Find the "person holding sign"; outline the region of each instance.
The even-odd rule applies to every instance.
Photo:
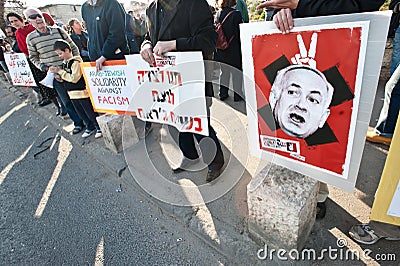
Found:
[[[70,45],[64,40],[57,40],[53,47],[58,56],[64,60],[62,67],[52,66],[50,67],[50,71],[60,76],[66,88],[77,113],[84,121],[86,128],[82,136],[84,139],[95,133],[95,138],[101,138],[102,133],[96,119],[98,115],[93,109],[86,86],[80,66],[80,64],[84,60],[79,56],[73,56]]]
[[[53,51],[52,46],[57,39],[65,39],[71,46],[71,50],[75,56],[79,56],[79,50],[65,31],[57,26],[50,27],[46,26],[44,17],[41,11],[35,8],[27,8],[24,12],[25,15],[36,29],[27,35],[26,41],[28,49],[30,61],[39,69],[44,72],[48,71],[50,66],[61,66],[63,61],[63,60],[59,58],[57,54]],[[74,123],[74,128],[71,134],[78,134],[83,128],[83,121],[77,113],[67,93],[67,91],[61,79],[54,78],[53,86],[60,98],[62,104],[64,105],[69,116]]]
[[[380,7],[386,0],[268,0],[258,5],[256,9],[267,8],[281,9],[273,15],[273,20],[277,28],[284,34],[288,34],[293,29],[294,25],[293,18],[299,18],[320,16],[362,12],[375,11],[379,10]],[[317,198],[317,211],[316,218],[320,219],[324,217],[326,213],[326,200],[329,194],[329,190],[327,184],[320,182],[319,192]],[[297,117],[295,119],[302,119]]]
[[[96,62],[96,70],[98,71],[102,69],[103,63],[107,60],[112,60],[125,59],[124,55],[129,54],[129,49],[125,35],[125,12],[120,3],[116,0],[88,0],[82,5],[81,14],[86,26],[89,37],[88,44],[90,61]]]
[[[155,0],[149,6],[146,11],[150,24],[144,41],[141,47],[141,57],[152,66],[155,62],[154,53],[159,56],[172,51],[202,51],[203,58],[211,60],[215,49],[217,35],[213,26],[213,17],[208,4],[206,0],[187,0],[183,1],[175,0]],[[184,156],[180,166],[173,169],[175,173],[187,170],[193,165],[200,161],[194,142],[194,136],[199,143],[204,136],[191,133],[179,133],[179,146]],[[224,162],[223,152],[219,141],[214,130],[209,123],[209,136],[216,145],[216,155],[208,166],[208,174],[206,180],[208,182],[215,180],[221,173]],[[213,90],[211,82],[206,82],[205,87],[205,94],[209,97],[213,97]],[[210,70],[206,69],[206,76]],[[206,154],[205,150],[202,154]]]

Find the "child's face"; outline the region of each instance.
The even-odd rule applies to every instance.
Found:
[[[65,51],[58,49],[55,50],[55,51],[59,57],[65,60],[67,60],[71,58],[72,57],[72,53],[67,49],[65,49]]]

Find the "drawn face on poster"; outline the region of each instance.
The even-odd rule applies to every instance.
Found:
[[[325,29],[295,32],[285,35],[276,33],[257,35],[252,38],[252,50],[255,82],[260,89],[256,94],[258,115],[259,143],[261,149],[275,153],[337,174],[342,175],[344,170],[346,157],[349,147],[349,133],[352,122],[352,113],[355,107],[354,103],[361,39],[361,27]]]

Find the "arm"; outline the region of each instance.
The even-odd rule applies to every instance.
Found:
[[[269,0],[257,6],[257,9],[264,8],[288,8],[292,10],[296,10],[295,17],[307,17],[316,16],[341,14],[361,12],[375,11],[379,10],[380,6],[386,1],[384,0]]]

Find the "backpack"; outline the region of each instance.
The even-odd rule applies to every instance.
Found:
[[[223,24],[228,17],[234,12],[237,10],[233,10],[229,12],[222,21],[223,22],[217,22],[216,25],[216,31],[218,35],[217,41],[216,44],[216,48],[220,50],[226,50],[229,46],[229,45],[235,36],[233,35],[228,42],[227,39],[223,30]]]

